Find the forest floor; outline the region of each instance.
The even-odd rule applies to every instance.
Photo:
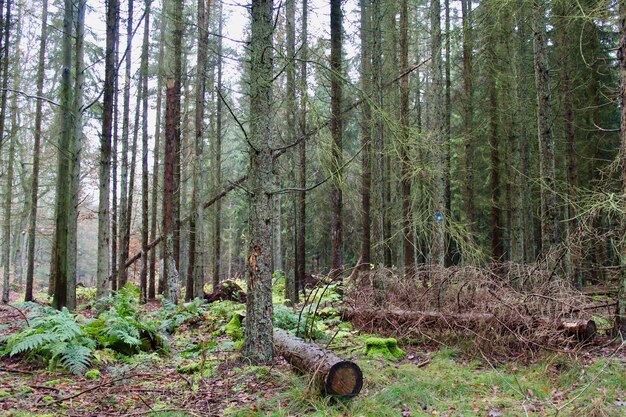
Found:
[[[592,345],[578,349],[571,347],[560,351],[510,352],[506,357],[493,357],[478,351],[461,338],[446,346],[431,340],[412,345],[400,343],[408,355],[397,361],[365,356],[363,347],[366,336],[347,326],[329,347],[338,354],[355,361],[362,368],[365,381],[360,395],[348,402],[326,398],[310,387],[307,375],[298,375],[280,358],[271,366],[251,366],[242,361],[240,354],[230,337],[215,331],[215,326],[202,317],[183,322],[168,338],[169,349],[165,352],[140,353],[124,359],[97,350],[89,373],[74,375],[60,368],[48,369],[43,362],[16,356],[3,356],[0,363],[0,415],[7,416],[346,416],[472,416],[495,417],[520,416],[626,416],[626,346],[601,336]],[[25,325],[20,311],[4,306],[0,310],[0,335],[12,334]],[[161,303],[150,303],[144,309],[154,312],[160,309]],[[93,315],[93,309],[80,312],[86,316]]]

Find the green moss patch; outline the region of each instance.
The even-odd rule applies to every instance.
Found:
[[[366,348],[365,352],[366,356],[377,357],[381,356],[391,360],[397,360],[406,356],[406,352],[405,352],[397,346],[397,340],[393,338],[382,338],[372,337],[365,340]]]

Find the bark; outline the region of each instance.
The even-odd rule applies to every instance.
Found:
[[[286,53],[288,61],[286,68],[286,77],[287,123],[289,135],[289,142],[295,143],[299,134],[296,125],[297,121],[296,119],[298,110],[297,105],[296,89],[295,38],[295,0],[287,0],[285,5],[286,15]],[[293,304],[296,300],[297,296],[297,272],[295,267],[293,273],[288,267],[285,273],[285,291],[284,295],[289,304]],[[287,219],[287,228],[289,239],[294,235],[288,232],[295,229],[292,225],[297,218],[297,205],[299,202],[300,194],[295,198],[296,210],[292,213],[295,215],[289,215]],[[297,236],[292,247],[288,242],[286,246],[294,248],[295,255],[293,258],[297,265],[298,255]],[[294,263],[288,262],[289,266]],[[298,232],[296,229],[296,236]]]
[[[444,176],[445,210],[449,217],[452,215],[451,171],[451,80],[451,76],[450,72],[451,68],[451,44],[450,21],[450,0],[445,0],[444,4],[445,14],[445,100],[444,109],[445,153],[444,158],[445,162],[444,167]],[[452,251],[449,232],[447,230],[444,237],[446,246],[445,249],[445,266],[451,265],[452,259]]]
[[[3,284],[2,303],[9,303],[10,290],[11,254],[11,216],[12,196],[14,173],[14,168],[16,133],[16,116],[17,108],[16,95],[14,93],[12,103],[12,122],[11,131],[9,134],[9,146],[7,158],[6,179],[5,187],[4,206],[3,238],[2,253],[3,275]],[[6,21],[4,27],[4,46],[8,51],[9,41],[9,32],[11,28],[10,22],[11,16],[11,2],[7,1],[7,6]],[[8,77],[8,57],[5,51],[4,57],[3,80],[3,85]],[[1,117],[4,122],[6,109],[6,92],[3,91]],[[19,68],[19,49],[15,55],[15,68]],[[3,140],[4,123],[1,130],[0,128],[0,140]],[[19,70],[16,70],[14,80],[18,77]],[[18,41],[19,39],[19,30],[18,33]]]
[[[621,123],[620,127],[621,145],[620,153],[621,165],[621,177],[622,197],[626,199],[626,96],[626,0],[620,0],[619,4],[620,46],[618,52],[620,67],[621,83],[620,90],[622,103],[621,104]],[[626,338],[626,242],[622,241],[620,252],[621,276],[621,286],[618,299],[617,315],[615,325],[615,330],[621,333],[622,338]],[[622,236],[626,235],[626,215],[622,214],[621,224]],[[626,209],[623,203],[622,208]]]
[[[150,230],[151,239],[155,239],[157,232],[158,206],[158,196],[160,191],[159,183],[161,168],[160,157],[162,122],[161,118],[162,108],[163,76],[164,41],[167,19],[162,14],[160,24],[160,41],[157,67],[158,71],[155,126],[155,140],[153,160],[152,187],[152,194],[151,209],[152,213]],[[156,249],[150,253],[149,268],[149,278],[148,299],[154,299],[157,293],[156,274]],[[162,294],[164,290],[164,277],[159,277],[158,293]]]
[[[128,149],[130,130],[130,98],[131,76],[132,50],[133,26],[133,18],[134,0],[128,0],[128,15],[126,23],[126,31],[127,41],[125,55],[125,76],[123,98],[123,109],[121,147],[120,190],[119,217],[120,227],[117,239],[118,243],[118,257],[117,262],[118,268],[117,283],[116,287],[120,288],[124,286],[127,280],[127,273],[123,265],[128,255],[128,244],[126,237],[129,232],[131,217],[128,211],[129,210],[128,197],[132,191],[128,186],[129,177],[128,172]]]
[[[473,226],[475,220],[474,209],[473,164],[473,90],[472,67],[473,63],[472,54],[472,36],[473,32],[471,19],[472,13],[472,4],[471,0],[461,0],[462,23],[463,43],[462,47],[463,65],[462,76],[463,74],[463,90],[464,94],[463,109],[464,175],[465,174],[463,191],[464,207],[468,230],[472,234]]]
[[[166,47],[167,58],[166,107],[164,184],[163,191],[163,223],[162,230],[165,237],[163,246],[164,262],[163,274],[166,280],[167,296],[170,302],[178,303],[178,276],[174,254],[175,248],[175,228],[177,224],[175,217],[176,176],[175,169],[180,166],[176,162],[177,157],[176,153],[180,148],[180,124],[181,120],[180,107],[181,78],[182,68],[182,45],[181,32],[182,0],[173,0],[168,3],[168,33]]]
[[[102,132],[100,146],[99,189],[98,234],[97,279],[97,298],[107,297],[109,293],[109,268],[110,220],[109,203],[110,205],[111,148],[114,96],[114,91],[116,72],[115,51],[118,40],[118,21],[117,12],[119,5],[117,0],[109,0],[107,4],[107,19],[105,61],[105,77],[103,99],[103,111]]]
[[[186,299],[191,300],[195,297],[199,297],[203,294],[204,280],[204,237],[203,228],[204,212],[202,204],[198,204],[203,192],[204,181],[201,176],[203,171],[203,156],[204,144],[203,140],[206,86],[208,35],[208,24],[211,4],[210,0],[206,0],[207,3],[205,7],[205,0],[198,0],[197,7],[198,42],[196,76],[195,107],[195,119],[194,123],[195,135],[193,170],[193,186],[189,230],[189,255],[186,294]]]
[[[408,77],[403,77],[400,82],[400,118],[402,129],[401,159],[402,167],[401,183],[402,195],[403,246],[404,266],[404,272],[405,278],[413,278],[415,271],[415,265],[412,230],[413,226],[411,204],[412,170],[410,120],[409,119],[409,81]],[[400,21],[400,68],[408,68],[408,4],[407,0],[401,0]]]
[[[214,258],[212,282],[214,287],[220,282],[221,266],[222,261],[221,250],[221,214],[222,210],[221,201],[217,200],[215,203],[214,232]],[[222,139],[223,131],[222,127],[223,109],[223,105],[222,100],[218,99],[216,106],[216,124],[215,147],[214,151],[215,155],[215,169],[214,173],[216,186],[221,186],[222,180],[221,164],[222,162]],[[223,45],[221,33],[223,29],[222,4],[220,1],[220,9],[218,29],[219,34],[218,41],[217,88],[221,90],[223,70],[222,53]]]
[[[253,0],[251,8],[252,16],[250,50],[251,61],[250,74],[250,117],[251,123],[249,136],[250,154],[249,183],[249,239],[247,284],[248,288],[247,309],[243,353],[252,363],[269,363],[274,357],[272,318],[273,314],[272,293],[271,248],[269,244],[271,236],[271,195],[270,188],[273,183],[272,172],[272,153],[271,149],[273,136],[271,116],[273,65],[273,21],[272,16],[273,0]]]
[[[488,66],[487,70],[489,126],[490,168],[491,223],[491,248],[492,258],[497,262],[503,261],[504,250],[503,245],[501,198],[502,197],[500,179],[501,174],[500,165],[500,148],[498,102],[497,97],[497,83],[496,74],[497,70],[496,66],[498,61],[497,56],[497,40],[498,34],[494,33],[487,37],[488,47],[487,51],[488,57]]]
[[[339,170],[343,163],[342,126],[342,89],[341,85],[342,63],[342,13],[340,0],[331,0],[330,4],[331,8],[330,12],[331,20],[330,24],[331,40],[331,57],[330,61],[331,73],[331,124],[330,128],[333,141],[331,147],[333,171],[337,172],[332,184],[331,193],[332,216],[331,225],[332,252],[331,257],[331,269],[330,276],[334,279],[341,279],[343,264],[343,252],[342,247],[343,243],[342,206],[341,174]]]
[[[363,270],[368,269],[371,262],[371,168],[372,114],[370,102],[372,91],[371,79],[372,65],[371,42],[371,25],[370,0],[360,0],[361,14],[360,18],[361,24],[360,30],[361,46],[361,80],[362,102],[360,124],[362,154],[361,167],[361,207],[362,211],[361,226],[361,250],[359,264],[356,269]],[[304,282],[304,276],[301,281]]]
[[[554,138],[552,132],[550,116],[551,99],[550,94],[550,79],[548,65],[546,25],[545,21],[546,9],[546,0],[533,0],[533,16],[535,81],[537,93],[537,118],[539,153],[539,163],[541,184],[540,188],[541,210],[541,233],[542,251],[545,255],[558,241],[558,235],[557,224],[558,220],[557,209],[557,197],[555,193],[555,169]]]
[[[460,330],[469,330],[488,329],[493,333],[497,327],[508,331],[535,330],[539,327],[561,332],[568,337],[575,337],[578,341],[585,342],[592,341],[596,334],[596,325],[593,320],[523,316],[514,314],[506,317],[500,317],[494,314],[473,312],[469,313],[457,313],[426,311],[346,309],[341,312],[342,319],[352,321],[355,325],[370,329],[376,328],[381,329],[391,329],[390,322],[398,326],[408,326],[412,328],[421,327],[427,329],[437,328],[442,329],[454,328]]]
[[[326,349],[321,348],[314,344],[306,343],[301,339],[281,329],[274,329],[274,342],[276,351],[297,370],[311,374],[314,382],[324,394],[346,398],[352,398],[359,394],[363,384],[363,378],[362,371],[356,363],[345,360]]]
[[[294,285],[295,294],[293,299],[294,303],[298,302],[300,289],[302,288],[305,279],[306,265],[306,192],[303,191],[298,194],[297,211],[296,254],[296,263],[295,267],[296,275]],[[300,72],[300,84],[299,86],[300,94],[299,132],[303,137],[306,133],[308,128],[307,119],[307,109],[308,99],[307,95],[308,87],[307,79],[308,73],[308,0],[302,0],[302,44],[300,50],[301,57]],[[299,143],[299,184],[301,189],[306,189],[306,177],[307,173],[306,152],[306,143],[304,140]]]
[[[36,81],[38,98],[36,102],[33,153],[33,168],[31,184],[30,204],[30,208],[28,232],[28,244],[27,267],[25,301],[33,301],[34,268],[36,235],[38,201],[40,156],[42,129],[42,105],[43,87],[45,71],[45,61],[47,40],[48,0],[43,0],[42,5],[42,11],[40,41]]]
[[[67,305],[68,259],[69,244],[68,239],[69,219],[69,208],[71,200],[70,191],[71,176],[70,145],[73,134],[72,87],[71,83],[72,45],[73,1],[65,0],[64,9],[63,30],[65,34],[62,44],[61,107],[61,131],[58,141],[57,184],[55,218],[55,238],[53,244],[53,256],[51,262],[51,278],[54,283],[53,307],[59,309]]]
[[[433,226],[433,240],[431,252],[431,263],[443,267],[445,263],[445,232],[448,213],[446,212],[445,173],[445,119],[443,93],[443,82],[441,48],[442,48],[441,35],[440,0],[432,0],[431,5],[431,27],[432,35],[431,54],[432,64],[431,105],[432,111],[430,129],[435,146],[434,157],[433,209],[434,213]]]
[[[146,302],[148,298],[148,259],[149,221],[149,187],[148,154],[149,150],[148,139],[148,77],[149,43],[151,0],[145,0],[144,34],[143,41],[141,61],[142,95],[142,201],[142,233],[141,238],[143,255],[140,276],[140,282],[142,302]]]
[[[72,117],[73,129],[70,147],[70,169],[71,175],[69,213],[68,247],[67,307],[73,311],[76,307],[76,290],[78,243],[78,227],[81,157],[83,137],[82,121],[84,73],[84,35],[86,0],[77,1],[75,44],[75,81],[74,85]]]

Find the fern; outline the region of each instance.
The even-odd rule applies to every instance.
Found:
[[[89,366],[95,346],[95,342],[87,336],[78,322],[79,317],[70,312],[65,307],[61,312],[48,307],[36,311],[31,317],[30,325],[6,339],[7,345],[4,352],[11,356],[23,354],[27,354],[32,357],[39,357],[53,367],[58,363],[74,373],[82,373]]]

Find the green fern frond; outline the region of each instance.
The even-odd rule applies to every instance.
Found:
[[[85,346],[76,345],[78,346],[67,346],[60,356],[60,363],[74,374],[80,374],[84,373],[91,363],[92,357],[92,350]]]

